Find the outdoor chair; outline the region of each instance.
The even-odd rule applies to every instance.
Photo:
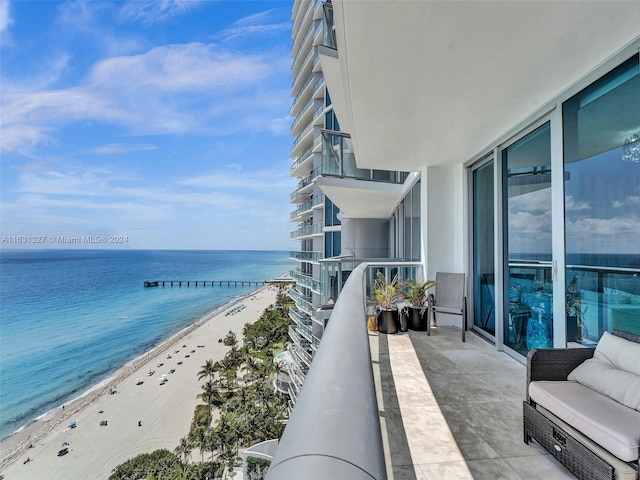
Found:
[[[467,317],[465,287],[465,273],[450,273],[436,272],[436,279],[435,294],[430,294],[428,308],[430,315],[436,324],[436,313],[441,313],[455,315],[460,315],[462,318],[462,341],[465,342],[465,335],[467,328]],[[427,335],[430,335],[431,321],[427,321]]]

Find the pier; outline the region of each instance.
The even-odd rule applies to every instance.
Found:
[[[184,286],[190,287],[192,285],[196,287],[200,286],[204,287],[209,286],[213,287],[217,285],[220,287],[225,286],[229,287],[248,286],[261,286],[267,283],[274,283],[269,281],[258,281],[236,280],[155,280],[151,281],[144,281],[144,288],[152,287],[179,286],[179,287]]]

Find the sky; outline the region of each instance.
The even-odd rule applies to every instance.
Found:
[[[289,177],[291,82],[291,1],[138,0],[132,1],[60,1],[0,0],[0,224],[1,248],[82,248],[291,250],[289,213],[294,209],[288,201],[297,181]]]

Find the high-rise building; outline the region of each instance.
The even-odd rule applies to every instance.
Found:
[[[335,52],[336,42],[331,3],[318,0],[300,1],[293,4],[292,85],[291,134],[294,138],[291,154],[293,162],[289,173],[300,180],[290,199],[294,207],[290,219],[297,225],[290,237],[300,243],[300,249],[291,253],[300,265],[290,272],[297,284],[290,294],[296,305],[290,311],[295,324],[289,331],[294,342],[291,349],[298,368],[293,372],[293,388],[290,395],[294,401],[319,343],[342,284],[352,268],[352,259],[394,257],[419,260],[418,241],[413,245],[414,251],[406,252],[404,243],[396,243],[391,253],[389,239],[389,218],[411,182],[412,177],[405,172],[358,167],[348,131],[342,128],[333,106],[330,93],[327,89],[322,58]],[[349,198],[349,207],[339,209],[333,198]],[[413,235],[418,238],[417,226]]]

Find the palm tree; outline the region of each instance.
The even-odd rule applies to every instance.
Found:
[[[211,420],[211,412],[215,405],[222,403],[218,389],[216,385],[213,381],[209,380],[202,386],[202,393],[198,394],[198,398],[202,399],[208,407],[208,411],[207,426],[210,426]]]
[[[191,454],[191,450],[193,449],[193,444],[191,440],[187,437],[182,437],[177,447],[175,448],[174,453],[182,457],[184,463],[188,463],[188,460]]]
[[[190,432],[190,438],[189,438],[191,442],[193,447],[199,449],[201,454],[201,462],[204,462],[204,452],[207,446],[206,443],[207,429],[200,426]]]
[[[210,359],[205,362],[201,369],[198,373],[198,380],[202,380],[202,379],[207,377],[211,380],[213,380],[216,372],[215,362],[211,359]]]

